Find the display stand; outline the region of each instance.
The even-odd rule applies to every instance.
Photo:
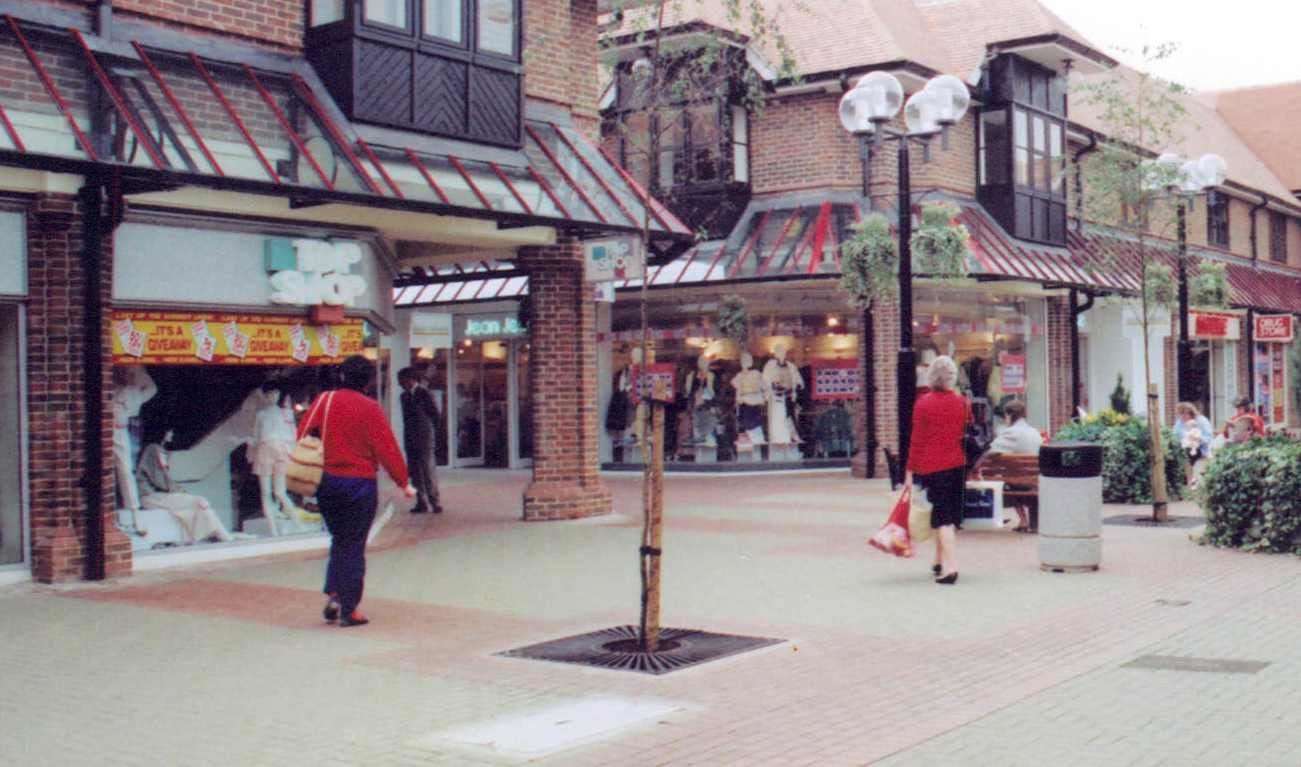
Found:
[[[792,444],[770,444],[768,447],[768,462],[779,463],[798,462],[802,460],[802,455],[798,445]]]
[[[737,463],[760,463],[763,459],[761,446],[752,444],[747,448],[738,448],[735,454]]]
[[[629,464],[644,464],[645,460],[641,446],[635,443],[626,444],[623,448],[624,463]]]

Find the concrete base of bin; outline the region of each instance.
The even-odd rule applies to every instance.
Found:
[[[1041,533],[1039,539],[1039,556],[1041,570],[1053,572],[1090,572],[1100,568],[1102,544],[1099,536],[1081,537],[1066,537],[1046,536]]]

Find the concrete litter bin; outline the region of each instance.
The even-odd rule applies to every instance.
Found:
[[[1096,571],[1101,563],[1102,487],[1103,450],[1101,445],[1081,442],[1050,442],[1042,446],[1039,455],[1039,557],[1042,570],[1054,572],[1073,572]]]

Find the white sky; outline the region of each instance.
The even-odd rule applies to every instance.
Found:
[[[1143,45],[1178,44],[1177,53],[1152,69],[1154,74],[1198,90],[1214,90],[1301,80],[1301,53],[1297,38],[1301,31],[1301,3],[1296,0],[1230,0],[1226,4],[1209,0],[1039,0],[1103,51],[1127,64],[1136,65],[1142,57],[1117,52],[1117,47],[1138,51]]]

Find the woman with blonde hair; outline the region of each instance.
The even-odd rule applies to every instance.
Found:
[[[905,485],[910,488],[915,484],[926,492],[927,501],[932,505],[931,525],[936,531],[936,545],[933,569],[937,584],[951,585],[957,583],[956,530],[962,521],[966,460],[962,444],[965,428],[971,419],[970,404],[956,389],[958,369],[952,358],[941,355],[931,362],[927,372],[928,391],[920,396],[915,403]]]

